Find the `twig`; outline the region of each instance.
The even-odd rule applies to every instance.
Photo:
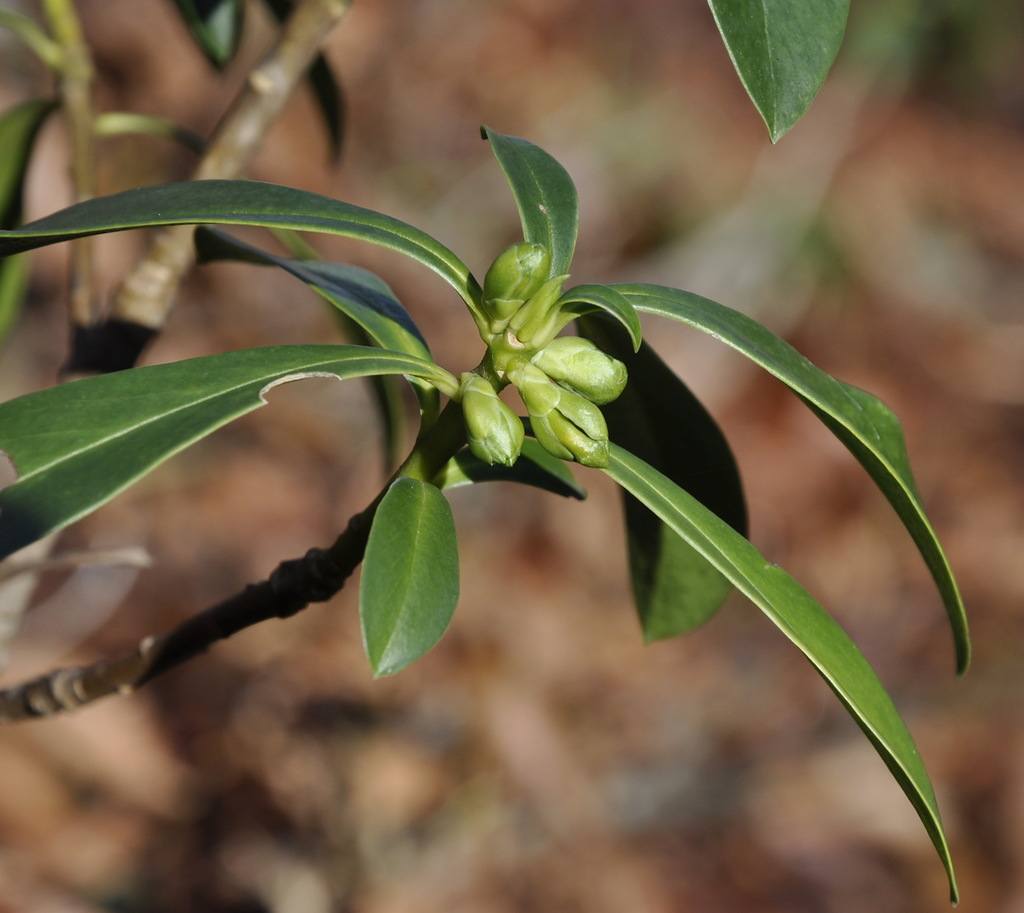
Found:
[[[192,617],[164,635],[144,639],[135,651],[113,660],[84,667],[56,670],[31,681],[0,691],[0,722],[12,722],[51,716],[61,712],[75,710],[98,699],[116,693],[130,693],[150,680],[207,651],[213,644],[255,624],[273,618],[289,618],[312,603],[326,601],[338,593],[362,559],[376,502],[351,520],[346,530],[329,549],[312,549],[301,558],[282,562],[265,581],[249,585],[238,593]]]
[[[256,152],[266,132],[314,60],[329,32],[348,10],[353,0],[301,0],[282,28],[279,37],[261,64],[251,72],[243,91],[213,135],[191,179],[238,178]],[[131,367],[144,347],[162,327],[173,306],[178,287],[194,260],[191,226],[173,226],[155,232],[145,255],[125,278],[114,300],[108,321],[77,339],[69,371],[105,372]]]

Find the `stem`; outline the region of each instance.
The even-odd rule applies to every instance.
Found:
[[[95,196],[95,114],[92,97],[95,71],[91,54],[85,39],[77,13],[71,0],[43,0],[43,10],[57,45],[61,49],[60,78],[60,97],[70,133],[71,151],[71,170],[75,203]],[[86,326],[94,322],[97,312],[94,288],[94,274],[91,238],[82,238],[74,241],[71,248],[70,310],[72,322],[77,326]]]
[[[301,0],[283,27],[276,42],[262,63],[253,70],[242,93],[213,136],[192,178],[196,180],[219,178],[234,178],[241,174],[254,155],[268,129],[317,55],[327,35],[350,7],[352,0]],[[172,307],[179,284],[193,261],[192,226],[174,226],[157,232],[146,254],[124,281],[115,299],[111,315],[113,321],[136,324],[157,331],[163,326]]]

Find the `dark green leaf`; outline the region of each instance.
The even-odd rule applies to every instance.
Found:
[[[616,319],[628,331],[633,351],[639,350],[642,340],[642,329],[639,317],[631,302],[611,285],[580,285],[567,290],[559,300],[559,307],[565,313],[580,317],[602,311]]]
[[[243,0],[173,0],[197,44],[210,61],[218,67],[224,67],[233,58],[242,29],[244,6]]]
[[[876,674],[843,630],[789,573],[766,561],[750,542],[662,474],[615,444],[611,446],[610,476],[654,512],[741,590],[809,659],[865,733],[916,810],[947,871],[954,904],[958,894],[952,862],[932,786],[912,738]]]
[[[392,483],[375,513],[363,562],[360,589],[360,613],[365,649],[375,676],[389,675],[399,671],[433,647],[447,629],[456,606],[459,590],[459,572],[456,534],[450,507],[445,497],[434,485],[402,476]]]
[[[544,244],[551,253],[550,277],[567,274],[573,257],[579,227],[578,198],[574,184],[565,169],[548,153],[526,140],[497,133],[484,126],[481,133],[491,143],[492,149],[507,178],[519,211],[525,241]]]
[[[344,96],[329,64],[323,54],[318,54],[309,70],[308,79],[330,139],[332,152],[335,156],[340,152],[344,129],[345,115]],[[279,22],[285,22],[294,7],[292,0],[263,0]]]
[[[306,377],[333,376],[342,379],[379,374],[406,374],[451,383],[455,380],[435,364],[400,353],[365,347],[312,345],[248,349],[88,378],[40,391],[0,404],[0,448],[10,456],[20,477],[0,494],[0,558],[90,513],[176,453],[220,427],[264,404],[266,391],[277,384]]]
[[[432,269],[453,286],[473,312],[478,314],[479,285],[459,258],[428,234],[389,216],[302,190],[266,183],[236,180],[201,180],[132,190],[80,203],[13,231],[0,231],[0,256],[79,237],[122,230],[176,224],[253,225],[348,236],[397,251]]]
[[[433,481],[440,488],[445,490],[476,483],[491,481],[503,481],[528,485],[560,495],[581,500],[585,499],[587,493],[576,481],[566,462],[551,455],[534,440],[528,439],[523,442],[521,458],[511,467],[496,464],[490,465],[479,459],[467,448],[459,452],[443,469]]]
[[[902,429],[897,417],[878,398],[835,379],[814,366],[787,343],[747,316],[690,292],[659,286],[634,284],[616,286],[640,311],[667,317],[695,327],[734,348],[789,386],[822,420],[861,463],[889,501],[914,540],[925,561],[942,596],[952,628],[959,672],[965,672],[970,660],[970,638],[962,598],[946,556],[927,517],[911,471]]]
[[[807,109],[827,75],[841,44],[848,14],[849,0],[709,0],[715,19],[741,81],[767,125],[772,142],[776,142],[791,128]]]
[[[745,536],[747,515],[741,480],[730,447],[715,421],[689,389],[645,343],[635,355],[625,335],[606,319],[586,318],[580,322],[581,332],[605,351],[626,363],[629,374],[628,386],[618,399],[603,407],[611,439],[656,468]],[[647,641],[684,634],[703,624],[716,612],[733,587],[709,562],[627,492],[623,492],[628,552],[634,597]]]

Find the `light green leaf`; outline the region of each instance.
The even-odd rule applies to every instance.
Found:
[[[876,674],[843,630],[791,575],[767,561],[750,542],[661,473],[614,444],[607,474],[655,513],[744,593],[808,658],[865,733],[916,810],[947,871],[953,903],[959,896],[952,862],[932,786],[912,738]]]
[[[276,384],[305,377],[332,376],[342,379],[380,374],[405,374],[454,383],[454,378],[431,362],[394,352],[355,346],[309,345],[248,349],[92,377],[33,393],[0,404],[0,449],[10,456],[20,477],[0,493],[0,558],[92,512],[174,454],[231,421],[265,404],[264,393]]]
[[[742,484],[731,450],[716,422],[688,388],[646,343],[634,354],[628,338],[608,320],[589,317],[580,321],[581,332],[609,354],[626,363],[629,379],[624,393],[603,408],[611,439],[656,468],[745,536],[747,516]],[[631,495],[623,491],[629,564],[634,597],[646,641],[652,641],[688,633],[712,617],[732,590],[732,584],[689,545]]]
[[[689,292],[659,286],[637,284],[616,286],[640,311],[667,317],[695,327],[739,351],[790,387],[814,412],[861,463],[893,507],[920,551],[942,596],[954,637],[958,672],[963,673],[970,663],[970,640],[965,610],[956,580],[934,530],[927,517],[911,471],[902,428],[896,416],[877,397],[839,381],[814,366],[787,343],[744,314]]]
[[[450,506],[442,493],[432,484],[401,476],[389,487],[374,516],[363,562],[360,586],[360,614],[365,649],[375,676],[389,675],[401,670],[433,647],[447,629],[456,606],[459,590],[459,572],[456,534]]]
[[[500,464],[488,464],[478,458],[467,448],[462,450],[447,464],[433,481],[440,488],[445,490],[488,481],[500,481],[524,484],[564,496],[582,500],[586,498],[586,492],[575,479],[566,462],[553,456],[534,440],[526,439],[523,443],[520,458],[511,468]]]
[[[578,198],[574,184],[565,169],[551,155],[528,141],[515,137],[500,134],[484,126],[481,134],[490,142],[493,151],[506,176],[518,208],[525,241],[543,244],[551,252],[550,278],[568,273],[575,248],[579,228]]]
[[[433,237],[403,222],[380,213],[303,190],[259,182],[235,180],[203,180],[136,189],[83,202],[12,231],[0,231],[0,256],[83,236],[123,230],[177,224],[249,225],[316,232],[351,237],[397,251],[429,267],[453,286],[474,313],[478,314],[479,286],[461,260]]]
[[[781,138],[805,112],[825,79],[841,44],[848,14],[849,0],[708,0],[728,51],[743,85],[767,124],[772,143]]]

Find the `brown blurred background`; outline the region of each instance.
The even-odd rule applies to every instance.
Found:
[[[333,164],[310,97],[301,92],[251,168],[252,177],[303,187],[383,210],[433,232],[479,271],[519,232],[513,203],[478,128],[481,122],[542,144],[565,164],[581,191],[582,230],[573,281],[647,280],[685,287],[756,316],[831,373],[880,395],[903,418],[920,489],[964,588],[977,650],[970,675],[957,681],[943,608],[908,538],[862,471],[782,386],[703,335],[651,321],[647,335],[710,406],[731,438],[747,485],[754,543],[808,586],[856,638],[904,713],[934,780],[953,847],[967,913],[1024,911],[1024,487],[1019,469],[1024,438],[1024,14],[1018,0],[858,1],[838,65],[804,121],[772,148],[700,0],[359,0],[326,49],[347,94],[348,122],[341,164]],[[395,677],[373,682],[361,653],[354,586],[329,603],[250,630],[131,697],[110,699],[73,716],[0,730],[0,912],[207,911],[214,913],[548,913],[915,913],[947,909],[944,874],[909,803],[823,683],[770,623],[740,598],[690,638],[644,647],[630,604],[616,494],[600,474],[581,471],[587,502],[497,486],[453,492],[463,566],[461,605],[449,634],[427,658]],[[270,405],[188,451],[65,535],[59,547],[144,546],[150,569],[83,569],[44,580],[2,681],[8,685],[51,668],[117,655],[265,574],[280,560],[329,541],[385,478],[377,433],[363,385],[309,381],[274,390]],[[219,76],[201,59],[166,1],[82,0],[80,6],[99,62],[101,107],[161,114],[206,134],[269,39],[267,20],[253,14],[239,61]],[[251,268],[218,265],[196,271],[150,363],[252,345],[336,340],[330,316],[295,280]],[[364,245],[316,239],[323,252],[382,272],[420,323],[440,362],[457,373],[476,362],[480,343],[453,293],[422,268]],[[53,383],[65,355],[64,251],[40,251],[29,307],[0,361],[3,398]],[[183,178],[190,155],[155,139],[120,139],[104,146],[104,190]],[[30,217],[67,204],[65,137],[52,123],[31,175]],[[0,107],[47,90],[48,76],[14,41],[0,36]],[[103,286],[109,291],[141,250],[141,236],[108,236],[98,244]]]

